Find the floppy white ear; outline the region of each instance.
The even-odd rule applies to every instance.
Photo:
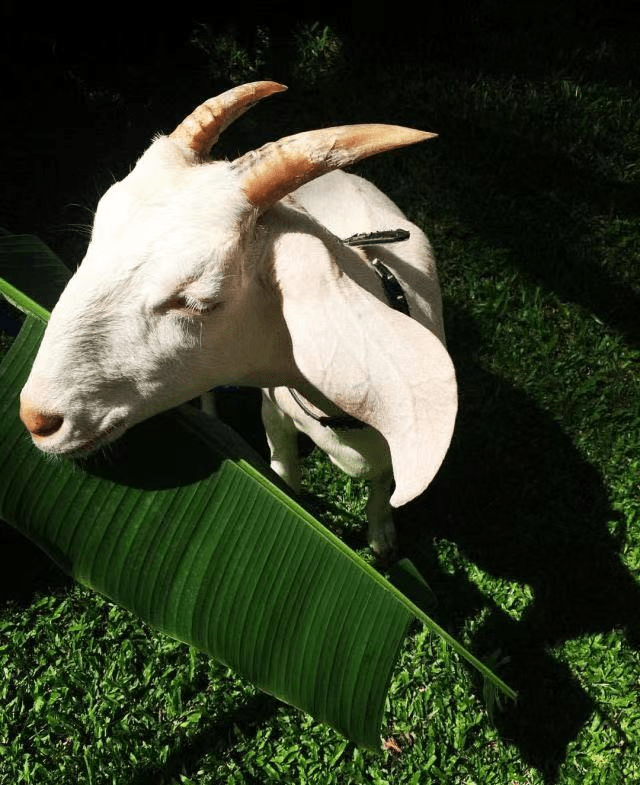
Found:
[[[304,377],[342,410],[377,429],[386,439],[390,447],[395,483],[391,504],[400,507],[423,492],[436,474],[450,444],[457,410],[457,390],[454,367],[444,346],[434,334],[413,319],[394,310],[358,285],[334,263],[324,247],[319,244],[314,254],[305,249],[305,260],[299,259],[293,248],[282,248],[277,273],[282,295],[282,309],[290,333],[295,363]]]

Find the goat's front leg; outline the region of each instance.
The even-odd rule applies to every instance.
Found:
[[[262,418],[271,457],[270,462],[271,467],[296,493],[300,493],[301,481],[301,472],[298,451],[297,430],[292,419],[275,405],[264,390],[263,392],[262,405]]]
[[[217,417],[217,411],[214,390],[203,393],[200,397],[200,407],[201,411],[213,417]]]
[[[391,490],[393,475],[389,472],[369,481],[369,494],[366,506],[366,513],[368,524],[368,542],[372,550],[379,556],[389,556],[396,550],[396,533],[392,515],[392,509],[390,503]]]

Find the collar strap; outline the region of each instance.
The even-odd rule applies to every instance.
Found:
[[[389,230],[367,233],[357,233],[342,241],[347,245],[360,247],[369,245],[386,244],[403,241],[409,239],[410,235],[410,231],[403,229],[398,229],[394,230]]]
[[[402,288],[393,273],[379,260],[374,258],[370,262],[380,278],[390,307],[410,316],[409,308]],[[344,240],[345,245],[361,247],[372,245],[389,244],[407,240],[410,236],[410,231],[403,229],[397,229],[366,233],[355,234]]]
[[[367,424],[350,415],[346,414],[331,416],[314,414],[294,388],[289,388],[290,394],[299,407],[311,418],[325,427],[337,429],[363,429]]]
[[[402,287],[392,272],[378,259],[374,259],[370,262],[381,280],[386,297],[391,308],[410,316],[409,307]]]
[[[379,277],[389,304],[391,308],[410,316],[409,308],[402,287],[392,272],[381,262],[374,258],[371,262],[373,268]],[[293,388],[289,388],[289,392],[294,400],[305,413],[323,426],[335,429],[360,429],[367,427],[365,423],[350,415],[345,414],[333,416],[323,415],[319,416],[312,412]],[[355,234],[343,241],[347,245],[361,247],[371,245],[387,244],[406,240],[410,237],[410,233],[403,229],[376,232]]]

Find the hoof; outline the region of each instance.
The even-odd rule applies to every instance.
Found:
[[[368,541],[371,549],[381,560],[388,561],[392,561],[397,553],[397,541],[395,528],[393,523],[386,525],[382,530],[373,532],[370,529]]]

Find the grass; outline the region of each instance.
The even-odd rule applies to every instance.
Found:
[[[499,663],[499,673],[520,692],[519,703],[489,715],[474,676],[434,638],[417,627],[407,641],[390,690],[381,754],[362,753],[332,731],[260,694],[209,659],[150,630],[130,615],[67,581],[32,548],[8,530],[1,530],[0,572],[5,574],[0,619],[0,783],[181,784],[293,782],[479,785],[606,785],[640,781],[637,745],[640,735],[640,320],[639,117],[637,74],[622,35],[576,39],[539,29],[534,60],[527,56],[532,40],[520,33],[499,37],[484,17],[445,44],[375,65],[345,34],[333,81],[322,70],[322,90],[298,84],[277,109],[267,103],[222,139],[224,153],[305,127],[382,120],[438,130],[440,139],[424,149],[384,156],[361,167],[427,231],[438,257],[449,346],[460,382],[460,413],[452,448],[432,488],[397,514],[401,551],[415,561],[440,599],[435,617],[480,655]],[[81,147],[75,151],[83,172],[70,171],[59,186],[66,199],[91,206],[110,167],[120,176],[146,142],[149,108],[136,115],[134,92],[121,77],[115,103],[88,101],[77,112],[105,123],[110,138],[94,142],[105,158]],[[310,505],[354,548],[364,544],[362,489],[313,452],[304,463]],[[23,196],[25,206],[42,205],[35,230],[71,263],[82,257],[82,240],[59,227],[75,221],[75,208],[52,204],[50,194]],[[293,64],[320,58],[323,70],[334,66],[320,45],[338,46],[324,24],[304,29],[324,36]],[[131,154],[112,149],[114,138],[123,138],[122,111],[140,119]],[[193,82],[194,103],[207,93],[205,66]],[[260,52],[247,60],[255,70],[270,63],[263,35]],[[164,107],[157,123],[174,121],[173,107]],[[150,79],[143,64],[133,73],[139,85]]]

